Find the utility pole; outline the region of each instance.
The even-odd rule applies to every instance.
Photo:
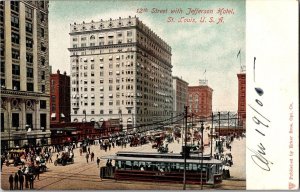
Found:
[[[219,154],[221,151],[220,138],[220,112],[218,112],[219,122],[218,121],[219,125],[219,146],[218,144],[219,150]]]
[[[185,122],[186,120],[185,125],[185,134],[184,138],[185,144],[183,153],[184,155],[184,168],[183,183],[183,190],[186,190],[186,161],[187,153],[186,155],[187,150],[186,146],[187,148],[187,116],[188,118],[187,112],[188,112],[187,110],[188,106],[185,106]]]
[[[213,143],[213,129],[214,115],[212,111],[212,123],[210,132],[211,138],[211,143],[210,141],[211,147],[210,155],[212,158],[212,153],[213,149],[212,151]]]
[[[230,127],[229,123],[230,125],[229,118],[229,111],[228,113],[228,128],[227,135],[230,135],[228,134],[229,130],[229,125]]]
[[[203,122],[201,122],[201,136],[202,134],[201,143],[201,170],[200,174],[202,174],[200,175],[201,179],[201,190],[203,190],[203,182],[202,178],[204,178],[202,176],[203,171],[202,173],[203,163],[203,159],[204,147],[203,142],[204,138],[203,131],[204,129]]]

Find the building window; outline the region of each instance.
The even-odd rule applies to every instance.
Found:
[[[26,32],[32,33],[32,24],[28,22],[27,21],[25,25],[26,27]]]
[[[46,100],[40,100],[40,109],[46,109]]]
[[[33,54],[31,53],[26,53],[26,61],[29,63],[33,63]]]
[[[18,75],[19,77],[20,73],[20,66],[18,65],[13,64],[12,67],[12,74],[14,75]]]
[[[44,94],[45,90],[45,85],[41,85],[41,90]]]
[[[109,105],[112,106],[113,105],[113,101],[109,101]]]
[[[19,34],[15,33],[11,33],[11,39],[12,43],[19,44]]]
[[[132,31],[127,31],[127,36],[132,36]]]
[[[20,90],[20,81],[13,80],[12,82],[13,86],[13,89],[16,90]]]
[[[45,114],[40,114],[40,128],[42,131],[46,131],[47,119],[47,115]]]
[[[45,80],[45,71],[41,71],[41,79],[44,80]]]
[[[0,63],[1,67],[1,73],[5,73],[5,65],[3,60],[1,60],[1,65]]]
[[[77,38],[73,38],[73,41],[77,41],[78,39]]]
[[[11,17],[11,26],[17,28],[19,28],[19,18],[17,16],[13,15]]]
[[[45,33],[45,32],[44,28],[41,28],[41,37],[44,37]]]
[[[33,91],[34,87],[33,83],[27,83],[27,91]]]
[[[43,57],[41,57],[41,65],[44,66],[45,64],[45,58]]]
[[[100,114],[104,114],[104,111],[102,110],[100,110]]]
[[[26,116],[26,125],[28,125],[28,127],[33,128],[33,125],[32,127],[33,123],[32,118],[32,114],[31,113],[27,113]]]
[[[11,4],[11,10],[18,12],[19,12],[19,2],[17,1],[12,1],[10,2]]]
[[[33,14],[33,10],[31,8],[27,7],[26,6],[25,11],[26,18],[30,18],[31,19]]]
[[[109,109],[109,114],[113,114],[113,110],[111,109]]]
[[[4,132],[4,113],[1,113],[1,132]]]
[[[29,38],[26,37],[26,47],[28,48],[32,48],[33,46],[33,40]]]
[[[29,78],[33,78],[33,68],[31,68],[27,67],[27,77]]]
[[[14,127],[18,128],[19,126],[19,113],[12,113],[12,127]]]
[[[19,60],[20,58],[20,51],[17,49],[12,49],[11,51],[11,55],[13,59],[15,59]]]

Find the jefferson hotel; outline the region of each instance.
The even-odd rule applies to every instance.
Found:
[[[69,48],[70,53],[71,71],[71,121],[86,122],[92,121],[100,123],[109,119],[114,119],[118,120],[122,123],[124,132],[134,129],[139,130],[146,130],[156,126],[154,125],[172,117],[172,76],[171,53],[171,47],[158,36],[137,18],[130,17],[104,21],[102,20],[96,22],[92,21],[89,23],[75,23],[70,25],[70,40],[71,48]]]
[[[1,83],[1,148],[20,146],[27,144],[45,144],[50,140],[49,103],[49,79],[48,46],[48,1],[0,1],[0,16],[1,48],[1,73],[0,75]]]

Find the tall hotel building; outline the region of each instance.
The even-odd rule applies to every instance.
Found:
[[[154,121],[162,121],[172,116],[172,76],[171,53],[171,47],[158,36],[137,18],[130,17],[104,21],[102,20],[96,22],[84,23],[75,23],[70,25],[70,41],[71,83],[71,121],[91,121],[100,122],[110,119],[120,119],[123,125],[123,130],[130,130],[135,127],[139,130],[144,130],[152,128]]]
[[[1,145],[2,149],[28,144],[30,145],[47,143],[50,139],[49,93],[49,74],[48,51],[48,1],[0,1],[1,61]]]
[[[180,115],[185,112],[184,105],[185,107],[187,99],[188,93],[188,83],[182,79],[178,77],[174,76],[173,79],[173,115],[174,117]]]

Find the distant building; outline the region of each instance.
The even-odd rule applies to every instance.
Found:
[[[142,22],[137,18],[124,18],[114,19],[70,24],[70,43],[71,87],[71,118],[72,122],[102,122],[111,119],[120,119],[126,132],[136,127],[141,131],[153,128],[153,121],[167,119],[171,117],[173,111],[172,106],[172,78],[171,47]]]
[[[50,129],[49,90],[49,76],[48,25],[48,1],[0,1],[0,23],[1,55],[0,59],[1,63],[1,71],[0,75],[1,83],[1,149],[27,145],[46,144],[50,142]]]
[[[238,75],[237,73],[238,81],[238,109],[239,125],[241,125],[245,126],[246,124],[246,73],[239,73]]]
[[[188,89],[188,112],[191,113],[195,114],[198,117],[206,117],[211,116],[212,112],[212,99],[213,89],[211,88],[207,85],[201,85],[197,86],[189,86]]]
[[[186,104],[188,93],[188,83],[182,79],[178,77],[174,76],[172,77],[173,81],[173,116],[176,116],[180,114],[184,113],[184,107]]]
[[[50,77],[50,105],[51,123],[69,122],[71,121],[70,114],[70,109],[71,111],[70,104],[70,76],[66,75],[65,71],[64,74],[60,74],[60,72],[58,69],[57,74],[51,74]]]

